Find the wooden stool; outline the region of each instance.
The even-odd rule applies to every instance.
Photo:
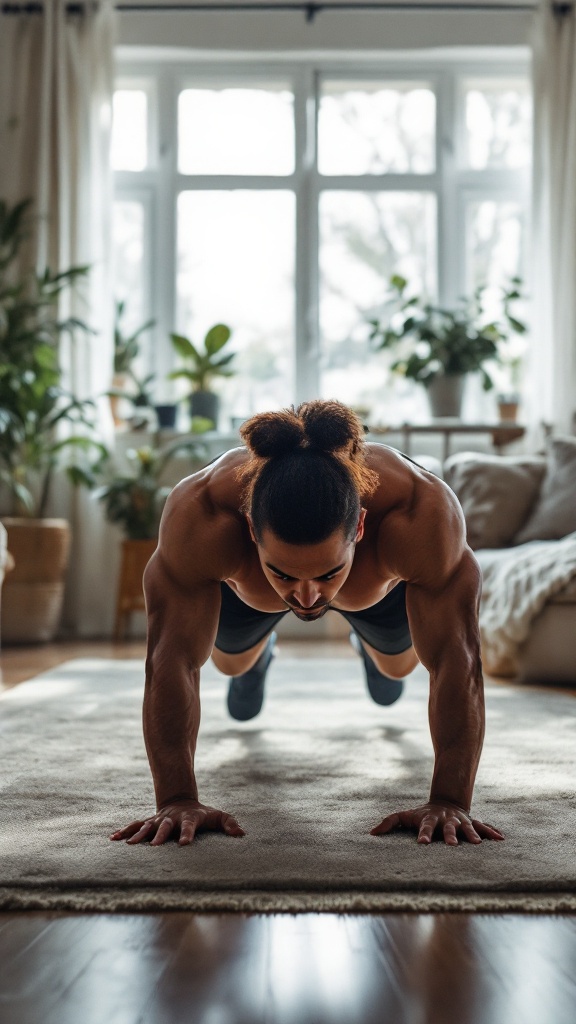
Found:
[[[124,539],[122,543],[122,556],[117,599],[114,638],[116,642],[121,641],[130,623],[131,614],[136,611],[145,611],[145,602],[142,581],[145,568],[157,546],[157,538],[152,539],[140,540]]]

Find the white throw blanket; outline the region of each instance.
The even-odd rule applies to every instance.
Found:
[[[531,542],[517,547],[500,551],[475,551],[483,573],[483,590],[480,611],[480,625],[484,661],[488,670],[497,673],[499,666],[504,673],[513,672],[518,650],[529,635],[531,624],[549,598],[561,591],[576,574],[576,531],[559,540]]]

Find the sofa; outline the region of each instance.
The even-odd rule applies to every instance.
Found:
[[[489,674],[533,682],[576,684],[576,436],[548,437],[545,451],[534,455],[500,456],[475,452],[460,452],[448,458],[443,467],[444,480],[458,496],[466,521],[468,542],[474,551],[482,570],[483,588],[480,615],[484,669]]]

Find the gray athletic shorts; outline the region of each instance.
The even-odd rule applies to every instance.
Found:
[[[400,581],[382,600],[367,609],[351,612],[337,610],[349,623],[358,636],[382,654],[400,654],[409,648],[412,644],[405,603],[405,581]],[[245,604],[226,583],[221,582],[222,603],[215,646],[225,654],[241,653],[253,647],[267,636],[288,611],[272,613],[261,612]]]

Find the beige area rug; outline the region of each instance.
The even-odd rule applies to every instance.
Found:
[[[270,911],[379,911],[392,910],[576,911],[576,701],[567,695],[526,687],[490,687],[487,692],[487,736],[473,811],[507,833],[506,842],[447,848],[442,842],[420,847],[411,833],[372,837],[369,830],[389,812],[422,803],[427,796],[432,766],[432,750],[427,719],[427,676],[422,668],[413,674],[400,701],[391,708],[376,707],[365,693],[359,660],[289,659],[279,655],[269,672],[267,700],[261,716],[246,724],[231,720],[225,708],[226,680],[210,665],[202,672],[202,721],[196,758],[201,799],[235,814],[248,834],[241,839],[205,832],[190,846],[130,846],[107,839],[112,830],[153,812],[153,791],[141,731],[143,666],[139,661],[74,660],[10,691],[0,697],[0,909]]]

